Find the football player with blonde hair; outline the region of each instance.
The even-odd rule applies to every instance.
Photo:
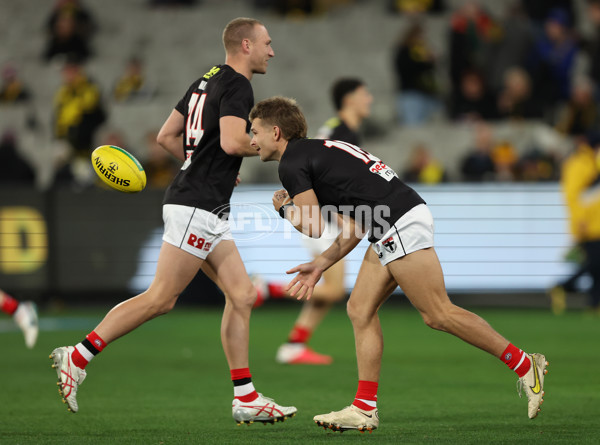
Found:
[[[61,394],[71,412],[78,411],[76,394],[85,377],[87,364],[110,343],[132,331],[145,322],[170,311],[183,291],[201,268],[216,281],[224,292],[226,301],[221,326],[221,338],[234,386],[233,417],[238,423],[273,422],[293,416],[297,408],[282,406],[258,393],[252,383],[248,358],[250,313],[256,297],[256,292],[248,276],[232,236],[228,220],[229,204],[243,157],[257,155],[250,145],[248,115],[254,101],[250,82],[254,74],[266,74],[269,61],[274,55],[269,34],[265,26],[257,20],[239,17],[228,24],[223,34],[226,64],[216,65],[192,84],[162,126],[157,137],[157,142],[183,164],[166,192],[163,203],[164,235],[154,280],[146,291],[114,307],[91,333],[78,345],[57,348],[50,354],[58,374]]]

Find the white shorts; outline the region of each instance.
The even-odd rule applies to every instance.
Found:
[[[208,255],[221,240],[233,240],[228,220],[223,220],[213,213],[197,208],[181,205],[167,204],[163,206],[163,214],[164,228],[163,241],[173,245],[189,253],[202,259],[206,259]]]
[[[314,257],[319,255],[330,247],[339,234],[340,230],[336,223],[326,223],[324,231],[320,238],[314,238],[301,234],[302,242],[303,246],[309,250]]]
[[[434,246],[434,226],[432,214],[425,204],[420,204],[410,210],[395,222],[391,229],[377,242],[371,244],[371,246],[377,254],[382,265],[384,266],[393,261],[413,252]]]

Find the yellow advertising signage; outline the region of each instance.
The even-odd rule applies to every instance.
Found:
[[[25,274],[34,272],[44,265],[48,256],[48,237],[46,223],[41,213],[35,208],[23,206],[12,206],[10,207],[0,207],[0,273],[7,274]]]

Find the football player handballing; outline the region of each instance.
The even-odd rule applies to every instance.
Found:
[[[306,139],[307,128],[304,116],[293,100],[280,96],[260,101],[251,111],[252,146],[257,150],[262,161],[279,161],[279,177],[285,189],[275,192],[273,202],[276,210],[305,235],[319,237],[324,225],[321,208],[327,208],[336,213],[343,229],[330,248],[309,263],[300,265],[287,272],[297,274],[288,287],[297,298],[309,297],[324,271],[354,249],[368,229],[371,246],[366,252],[347,306],[348,315],[353,325],[358,366],[358,389],[351,405],[339,411],[313,417],[318,425],[341,431],[352,429],[372,431],[378,427],[377,394],[383,347],[383,337],[378,315],[379,308],[398,285],[429,326],[451,334],[499,358],[518,374],[519,392],[523,389],[528,397],[528,418],[536,417],[543,401],[546,358],[541,354],[529,354],[516,347],[498,333],[482,318],[453,304],[446,293],[442,270],[433,246],[433,218],[423,199],[399,179],[393,170],[376,157],[354,145],[339,141]]]

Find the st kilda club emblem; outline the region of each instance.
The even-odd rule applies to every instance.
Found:
[[[396,244],[393,238],[394,237],[390,237],[384,241],[383,242],[382,244],[387,251],[391,253],[394,253],[396,249]]]

